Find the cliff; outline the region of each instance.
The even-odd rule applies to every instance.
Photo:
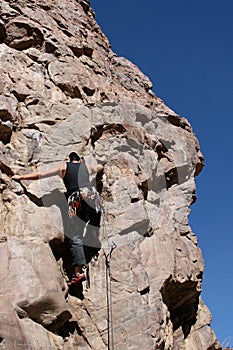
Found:
[[[216,350],[221,348],[210,325],[211,314],[200,298],[204,265],[197,239],[188,222],[191,204],[195,201],[195,177],[203,168],[203,160],[198,141],[188,121],[171,110],[153,93],[151,81],[133,64],[126,59],[115,55],[95,19],[95,15],[87,0],[30,0],[2,0],[0,11],[0,124],[1,228],[0,232],[1,280],[0,289],[1,307],[0,330],[0,349],[37,349],[88,350],[120,349],[199,350]],[[67,209],[63,184],[58,177],[18,183],[11,179],[13,174],[23,174],[32,171],[46,169],[65,160],[69,152],[75,150],[91,164],[103,164],[103,171],[92,179],[101,193],[104,206],[100,235],[102,246],[97,260],[92,258],[92,247],[86,250],[89,259],[88,282],[72,291],[67,288],[69,256],[65,249],[64,235]]]

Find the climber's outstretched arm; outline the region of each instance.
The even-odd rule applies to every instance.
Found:
[[[66,164],[64,163],[57,167],[55,167],[47,171],[41,172],[33,172],[28,174],[22,175],[14,175],[12,178],[12,179],[17,181],[24,180],[36,180],[44,178],[46,178],[58,175],[59,176],[62,178],[63,178],[66,170]]]

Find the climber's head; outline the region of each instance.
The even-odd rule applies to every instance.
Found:
[[[79,156],[76,152],[72,152],[69,154],[69,158],[71,162],[74,161],[80,161],[80,157]]]

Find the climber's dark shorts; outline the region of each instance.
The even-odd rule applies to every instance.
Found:
[[[68,226],[69,224],[67,235],[69,239],[70,250],[72,255],[72,266],[78,265],[82,266],[86,265],[86,259],[83,245],[100,249],[99,232],[101,217],[101,212],[100,208],[95,205],[95,202],[89,200],[81,199],[77,209],[74,216],[70,216]]]

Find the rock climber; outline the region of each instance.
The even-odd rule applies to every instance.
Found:
[[[41,173],[35,172],[23,175],[15,175],[11,178],[16,181],[25,180],[36,180],[51,177],[57,175],[62,178],[67,191],[66,195],[69,207],[69,225],[68,234],[70,249],[72,257],[72,263],[74,275],[67,284],[71,286],[83,281],[86,279],[85,273],[86,261],[83,244],[85,227],[89,226],[92,230],[92,245],[96,245],[100,249],[100,242],[98,238],[101,216],[101,201],[100,196],[95,187],[91,185],[89,175],[98,172],[103,168],[101,164],[94,167],[86,164],[84,158],[82,158],[75,152],[71,152],[69,155],[70,162],[64,162],[59,166],[47,171]]]

